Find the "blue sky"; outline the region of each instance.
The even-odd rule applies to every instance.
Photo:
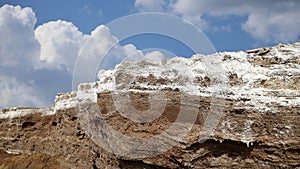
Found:
[[[148,12],[160,12],[174,15],[187,20],[203,31],[213,44],[217,51],[233,51],[244,50],[258,47],[275,45],[279,43],[290,43],[300,40],[300,10],[300,2],[296,0],[270,0],[262,1],[258,0],[248,1],[229,0],[221,1],[213,0],[209,1],[199,0],[97,0],[86,1],[78,0],[69,1],[47,0],[42,1],[32,0],[1,0],[0,5],[0,57],[1,61],[0,68],[0,92],[1,96],[0,107],[23,106],[45,107],[53,104],[54,96],[59,92],[66,92],[72,90],[72,74],[77,56],[80,49],[99,25],[104,25],[118,18],[135,13]],[[145,34],[129,38],[119,43],[112,55],[116,58],[114,63],[118,63],[119,56],[149,48],[159,48],[184,57],[189,57],[194,53],[180,42],[170,38],[158,35]],[[107,42],[115,42],[113,37],[108,30],[102,37]]]

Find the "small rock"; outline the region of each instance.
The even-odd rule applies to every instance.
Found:
[[[254,163],[254,160],[252,159],[245,159],[245,162],[248,163]]]

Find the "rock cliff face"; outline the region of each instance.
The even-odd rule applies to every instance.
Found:
[[[125,62],[110,70],[99,72],[99,82],[81,84],[76,92],[66,93],[57,95],[54,106],[46,109],[17,108],[3,109],[0,114],[0,168],[154,168],[300,168],[300,42],[289,45],[281,44],[275,47],[252,50],[244,52],[225,52],[208,56],[196,55],[189,59],[179,57],[166,60],[145,60],[133,62]]]

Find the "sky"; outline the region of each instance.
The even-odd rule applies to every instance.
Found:
[[[160,35],[148,34],[133,36],[123,40],[119,40],[106,25],[121,17],[146,12],[158,12],[176,16],[192,24],[204,33],[218,52],[227,51],[236,51],[275,45],[279,43],[292,43],[300,40],[300,0],[254,0],[250,1],[230,0],[146,0],[74,0],[70,1],[48,0],[39,1],[35,0],[0,0],[0,107],[47,107],[53,105],[56,93],[71,92],[74,68],[80,51],[93,35],[98,35],[97,44],[89,49],[101,52],[112,48],[103,63],[102,68],[108,69],[121,62],[124,58],[134,55],[141,58],[171,54],[175,56],[191,57],[194,53],[184,44],[178,40]]]

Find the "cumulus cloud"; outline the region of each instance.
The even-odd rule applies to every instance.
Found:
[[[226,17],[237,16],[244,17],[247,19],[241,24],[241,28],[257,39],[268,42],[290,42],[298,39],[300,35],[300,28],[299,30],[300,22],[300,14],[299,10],[300,6],[300,1],[296,0],[286,0],[284,1],[280,0],[264,1],[258,0],[246,1],[232,0],[228,1],[210,0],[209,1],[203,0],[177,0],[171,1],[168,3],[160,4],[166,6],[152,6],[144,1],[143,6],[135,6],[142,11],[141,9],[152,9],[153,11],[161,9],[167,9],[166,12],[178,15],[191,22],[202,29],[207,31],[216,29],[210,29],[215,26],[204,18],[206,15],[212,17]],[[136,0],[136,3],[140,2],[144,0]]]
[[[100,25],[94,30],[92,32],[87,42],[84,47],[84,48],[81,49],[80,54],[76,63],[76,67],[74,70],[73,88],[76,89],[79,84],[80,83],[93,81],[95,78],[96,72],[98,67],[100,63],[98,62],[102,61],[107,54],[114,46],[118,44],[118,40],[116,37],[112,36],[109,30],[106,26],[102,25]],[[105,64],[110,64],[110,60]]]
[[[164,59],[164,55],[159,51],[151,51],[153,52],[146,53],[144,57],[145,59],[158,62],[158,61],[162,61]]]
[[[22,8],[19,6],[14,7],[9,5],[5,5],[0,8],[0,58],[1,60],[0,65],[1,67],[14,66],[14,67],[27,65],[31,63],[38,58],[39,53],[40,45],[34,35],[34,26],[36,22],[35,14],[33,12],[31,8]]]
[[[6,107],[23,106],[27,106],[36,107],[43,106],[45,103],[44,97],[40,95],[40,94],[36,89],[34,82],[35,81],[29,81],[27,82],[21,81],[14,77],[9,77],[1,75],[0,76],[0,97],[1,95],[0,103],[0,107]]]
[[[37,38],[41,45],[41,50],[39,58],[41,62],[37,65],[39,68],[58,69],[65,69],[70,72],[72,72],[74,65],[80,49],[84,44],[87,40],[88,36],[79,31],[77,27],[73,25],[73,23],[60,20],[52,21],[39,26],[37,28],[35,31],[36,38]]]
[[[248,19],[242,26],[244,30],[248,32],[255,37],[259,39],[261,39],[265,41],[284,42],[294,41],[298,39],[300,36],[300,19],[299,21],[300,15],[300,11],[296,11],[298,12],[287,12],[280,14],[274,14],[272,15],[263,13],[259,14],[253,14],[249,15]]]
[[[35,61],[38,60],[39,56],[40,45],[34,34],[34,26],[36,22],[36,18],[34,13],[31,8],[22,8],[18,6],[3,5],[0,9],[0,60],[1,58],[0,67],[0,94],[1,98],[0,103],[0,107],[23,106],[27,106],[44,105],[44,100],[39,96],[38,92],[34,87],[34,81],[23,77],[25,71],[30,71]]]

